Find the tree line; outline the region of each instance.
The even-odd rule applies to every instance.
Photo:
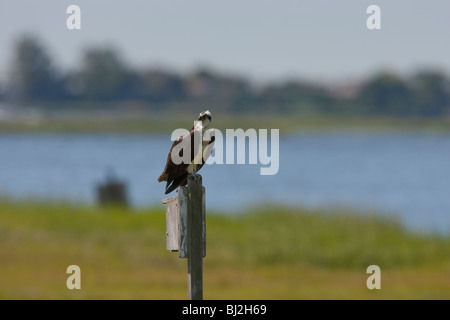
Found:
[[[242,111],[247,112],[275,112],[279,113],[369,115],[406,116],[428,116],[433,117],[448,116],[450,112],[450,82],[448,77],[438,70],[421,70],[405,77],[391,71],[381,71],[361,81],[351,84],[332,86],[301,80],[294,80],[267,84],[256,88],[249,80],[242,77],[225,75],[206,69],[185,75],[162,69],[149,68],[136,70],[128,66],[114,48],[102,47],[86,49],[83,53],[80,65],[75,70],[61,72],[43,44],[34,37],[26,36],[20,39],[15,46],[6,89],[0,91],[0,100],[15,104],[35,103],[45,107],[46,102],[59,102],[60,106],[67,102],[119,102],[138,101],[150,109],[174,106],[197,109],[198,105],[213,104],[221,107],[224,112]]]

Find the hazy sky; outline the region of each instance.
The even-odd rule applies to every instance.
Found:
[[[450,74],[450,1],[439,0],[423,1],[399,0],[379,1],[351,0],[331,1],[271,0],[164,0],[157,1],[145,0],[112,1],[102,0],[0,0],[0,76],[4,78],[12,59],[15,40],[22,34],[31,32],[42,40],[60,67],[69,68],[76,65],[80,60],[82,50],[87,47],[109,44],[118,48],[127,62],[134,66],[147,66],[160,65],[182,72],[190,71],[201,65],[209,66],[220,71],[239,74],[253,78],[265,80],[298,77],[318,80],[359,78],[382,68],[392,68],[401,72],[409,72],[424,67],[441,68]],[[71,3],[81,7],[81,30],[68,30],[66,26],[67,15],[66,10]],[[381,7],[381,30],[368,30],[366,26],[367,15],[366,10],[371,3]]]

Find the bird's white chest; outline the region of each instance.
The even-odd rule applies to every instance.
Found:
[[[209,143],[209,141],[204,141],[203,138],[204,129],[201,125],[195,127],[194,137],[200,137],[201,140],[200,143],[194,143],[194,147],[195,149],[198,145],[197,150],[194,150],[194,157],[191,162],[188,166],[187,168],[187,172],[192,175],[197,173],[198,167],[202,164],[205,159],[203,159],[205,150]]]

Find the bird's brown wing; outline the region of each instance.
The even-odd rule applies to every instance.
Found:
[[[158,177],[158,182],[167,181],[166,185],[166,189],[165,193],[168,194],[181,185],[185,185],[187,181],[187,173],[186,169],[189,164],[182,163],[178,164],[175,164],[172,159],[172,154],[174,147],[181,143],[185,139],[186,135],[190,135],[189,131],[176,139],[172,145],[168,154],[166,164],[162,174]],[[179,156],[183,158],[183,148],[180,149]]]
[[[166,165],[163,172],[158,179],[159,182],[163,181],[167,181],[165,194],[169,193],[176,189],[177,187],[187,185],[187,177],[188,175],[187,168],[192,160],[193,160],[195,155],[194,132],[194,127],[189,132],[187,132],[176,139],[172,145],[168,155]],[[189,163],[185,163],[175,164],[172,159],[172,154],[174,147],[183,142],[186,143],[190,143],[190,146],[181,146],[179,153],[179,157],[182,158],[184,149],[190,149],[190,159]],[[202,154],[202,162],[197,165],[196,171],[200,170],[204,164],[205,160]],[[211,140],[207,145],[213,144],[212,147],[214,146],[215,136],[212,136]],[[212,152],[212,148],[210,148],[209,152],[206,156],[207,159]],[[188,137],[191,139],[186,139]]]

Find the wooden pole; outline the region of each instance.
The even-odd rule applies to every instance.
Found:
[[[172,252],[179,251],[179,258],[187,258],[188,268],[188,298],[191,300],[203,300],[203,271],[202,258],[206,256],[206,237],[205,208],[205,189],[202,185],[202,178],[200,175],[188,176],[188,182],[187,186],[178,187],[178,195],[161,201],[166,205],[166,249]]]
[[[204,189],[202,185],[202,178],[200,175],[188,176],[187,199],[187,232],[188,270],[188,298],[191,300],[203,300],[203,266],[202,261],[204,250],[203,246],[204,234]]]

